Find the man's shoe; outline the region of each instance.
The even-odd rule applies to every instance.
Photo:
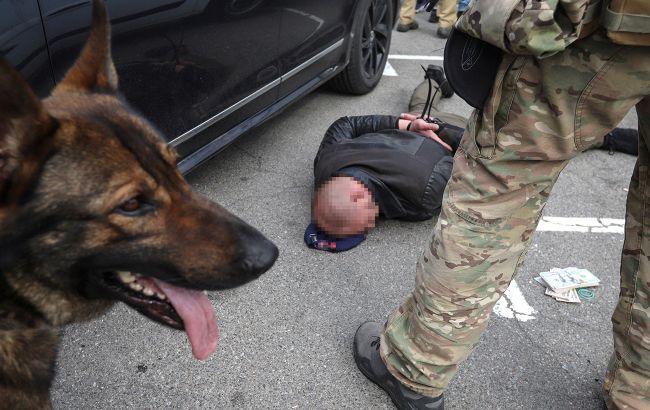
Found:
[[[427,68],[425,78],[429,78],[435,81],[439,85],[442,97],[447,98],[451,97],[454,93],[454,92],[444,74],[444,70],[441,66],[433,65],[429,65]]]
[[[398,24],[397,28],[395,29],[400,32],[406,32],[410,30],[414,30],[419,28],[419,26],[417,22],[415,21],[412,22],[407,24],[401,24],[403,23]]]
[[[444,410],[444,399],[442,395],[435,397],[424,396],[409,389],[398,381],[395,377],[390,374],[380,356],[379,348],[380,346],[380,335],[383,329],[383,325],[377,322],[365,322],[357,329],[354,340],[353,351],[355,361],[360,371],[369,379],[387,392],[395,405],[400,410]]]
[[[453,27],[438,27],[437,32],[438,37],[443,38],[448,38],[451,32],[452,28]]]
[[[428,21],[432,23],[437,23],[439,22],[439,18],[437,14],[437,10],[434,8],[431,12],[429,16]]]

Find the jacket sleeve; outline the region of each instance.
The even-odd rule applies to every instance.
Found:
[[[441,159],[434,167],[424,193],[422,200],[422,204],[425,211],[423,219],[427,219],[439,214],[441,209],[443,194],[446,187],[447,183],[451,177],[453,166],[453,156],[449,155]]]
[[[395,129],[399,117],[386,115],[368,115],[362,116],[342,117],[335,121],[327,130],[318,150],[318,152],[314,161],[314,166],[318,161],[321,153],[324,147],[330,145],[339,143],[343,141],[352,139],[368,133],[389,129]]]
[[[487,42],[509,53],[523,55],[532,55],[539,58],[547,57],[565,49],[568,45],[578,39],[584,27],[598,16],[601,0],[474,0],[456,24],[456,28],[472,36]]]

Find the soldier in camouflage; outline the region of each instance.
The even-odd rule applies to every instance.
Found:
[[[445,190],[441,212],[430,239],[416,265],[415,290],[389,318],[384,326],[369,321],[360,327],[355,337],[354,355],[361,372],[385,389],[399,408],[442,409],[442,393],[456,373],[458,365],[476,348],[493,308],[510,283],[529,246],[544,207],[559,173],[575,155],[601,142],[604,135],[614,128],[634,106],[639,118],[639,154],[628,193],[624,247],[622,252],[620,298],[612,319],[615,351],[610,361],[604,386],[606,405],[611,409],[650,409],[650,187],[650,47],[614,44],[605,31],[590,22],[603,5],[591,0],[506,1],[474,0],[456,27],[505,51],[490,94],[482,110],[474,111],[454,159],[453,174]]]

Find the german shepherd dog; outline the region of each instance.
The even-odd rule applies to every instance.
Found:
[[[176,329],[185,329],[194,357],[205,360],[216,348],[218,335],[214,311],[204,291],[231,288],[255,279],[273,265],[279,250],[259,232],[218,205],[193,192],[177,169],[175,154],[146,120],[134,113],[118,94],[118,82],[110,51],[110,28],[105,7],[100,0],[94,0],[92,30],[79,58],[47,99],[40,101],[19,74],[5,62],[0,60],[0,408],[51,408],[49,390],[54,373],[60,327],[104,314],[116,301],[122,301],[149,318]]]

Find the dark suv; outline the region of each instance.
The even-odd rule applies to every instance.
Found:
[[[120,88],[127,100],[156,125],[180,153],[179,167],[186,172],[223,148],[244,132],[276,114],[288,105],[327,81],[337,90],[361,95],[372,90],[380,80],[388,55],[392,29],[397,15],[399,0],[107,0],[113,31],[113,56],[120,80]],[[0,0],[0,54],[18,69],[41,96],[45,97],[77,56],[89,30],[91,0]]]

